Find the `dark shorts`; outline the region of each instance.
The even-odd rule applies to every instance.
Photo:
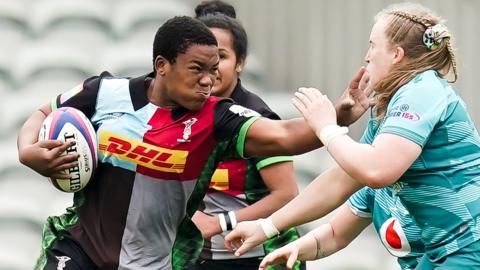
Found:
[[[46,263],[45,267],[41,268],[37,268],[37,270],[56,270],[60,269],[67,270],[81,270],[90,269],[94,270],[96,267],[91,260],[77,243],[70,235],[65,235],[60,239],[55,240],[51,247],[46,250]]]
[[[244,258],[225,260],[200,260],[194,265],[188,268],[188,270],[225,270],[229,269],[242,270],[258,270],[259,265],[262,259],[262,258],[255,257],[253,258]],[[296,270],[306,270],[305,262],[301,263],[297,262],[293,269]],[[285,265],[279,266],[281,265],[275,265],[274,267],[268,269],[276,269],[274,270],[286,269]]]

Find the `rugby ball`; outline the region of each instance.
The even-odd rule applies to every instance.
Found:
[[[58,189],[65,192],[76,192],[82,190],[90,180],[97,166],[97,150],[98,146],[95,131],[92,125],[88,119],[80,110],[70,107],[62,107],[49,114],[43,122],[39,134],[39,140],[58,140],[66,142],[75,141],[75,144],[68,148],[62,155],[69,153],[79,153],[78,165],[65,171],[70,176],[69,179],[54,179],[50,178],[51,183]]]

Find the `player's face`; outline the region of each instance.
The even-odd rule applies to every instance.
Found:
[[[370,77],[370,84],[375,85],[379,81],[387,76],[391,69],[393,64],[396,62],[395,55],[395,50],[389,43],[386,36],[385,32],[385,28],[388,21],[384,18],[380,18],[375,24],[372,29],[369,42],[370,44],[368,51],[365,57],[366,65],[366,69]]]
[[[242,60],[238,61],[236,54],[233,47],[233,40],[232,33],[227,30],[219,28],[210,28],[217,40],[219,49],[219,55],[220,59],[218,73],[213,88],[212,95],[226,97],[230,97],[237,83],[238,75],[242,70],[244,61]]]
[[[217,46],[197,45],[191,45],[184,54],[178,54],[175,63],[168,62],[165,67],[165,72],[162,79],[164,80],[167,98],[172,103],[193,111],[200,110],[210,95],[217,75],[218,65],[219,59]]]

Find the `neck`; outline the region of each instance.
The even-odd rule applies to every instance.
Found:
[[[147,96],[149,101],[153,104],[159,107],[166,108],[171,108],[178,107],[178,105],[176,104],[168,98],[167,97],[164,93],[164,91],[162,91],[163,87],[160,82],[160,80],[154,79],[150,81],[150,83],[147,90]]]

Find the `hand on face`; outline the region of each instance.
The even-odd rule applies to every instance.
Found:
[[[292,269],[298,257],[299,252],[299,248],[294,243],[290,243],[280,248],[275,250],[267,255],[262,261],[259,266],[260,270],[265,268],[270,265],[280,264],[284,264],[286,262],[286,269]]]
[[[254,247],[266,241],[267,238],[258,221],[245,221],[239,223],[234,230],[231,231],[225,238],[225,247],[231,252],[235,251],[235,256],[240,256],[250,250]]]
[[[335,105],[335,107],[337,114],[338,123],[343,126],[347,126],[353,123],[359,119],[370,107],[374,105],[374,101],[369,98],[373,92],[372,88],[369,85],[369,76],[366,71],[365,67],[361,67],[357,73],[351,81],[348,87],[344,92],[340,99]]]
[[[22,163],[44,176],[59,179],[68,179],[69,175],[64,171],[67,169],[72,168],[78,165],[78,160],[79,155],[74,153],[63,155],[67,148],[74,144],[71,142],[66,143],[54,140],[43,140],[22,149],[19,154]]]
[[[336,124],[336,112],[334,107],[332,103],[327,96],[322,94],[318,89],[312,88],[299,88],[295,94],[295,96],[292,100],[293,104],[296,108],[303,116],[308,124],[317,134],[326,126],[332,124]]]

